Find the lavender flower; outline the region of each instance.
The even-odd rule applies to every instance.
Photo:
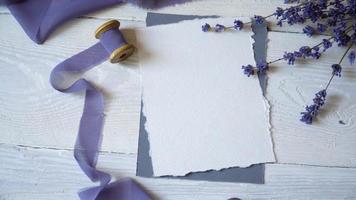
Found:
[[[332,75],[326,87],[322,90],[315,94],[315,96],[313,100],[313,104],[309,106],[306,106],[306,111],[300,113],[302,114],[300,121],[301,121],[307,124],[312,124],[313,119],[318,113],[319,109],[325,104],[327,93],[326,91],[335,75],[341,77],[341,73],[342,69],[340,65],[341,64],[334,64],[330,67],[332,67]],[[339,63],[341,63],[343,60],[348,51],[350,50],[351,46],[349,48],[344,54],[341,59]]]
[[[354,32],[351,36],[351,42],[354,44],[356,44],[356,33]]]
[[[312,49],[308,46],[302,46],[299,50],[299,51],[302,55],[304,58],[311,56]]]
[[[274,14],[277,18],[277,19],[283,15],[284,11],[282,8],[278,7],[277,8]]]
[[[249,77],[252,75],[254,75],[254,70],[252,65],[245,65],[247,66],[242,66],[243,72],[243,73]]]
[[[325,89],[322,90],[315,94],[315,98],[313,99],[314,105],[318,106],[319,107],[323,106],[325,102],[326,96],[327,94]]]
[[[235,20],[234,23],[234,28],[237,30],[242,30],[244,25],[244,23],[243,22],[239,20]]]
[[[306,19],[305,18],[304,16],[299,13],[302,10],[300,6],[295,6],[291,7],[286,10],[285,11],[280,19],[280,23],[284,20],[285,22],[286,20],[289,25],[292,25],[296,23],[304,23]]]
[[[317,115],[320,108],[318,105],[314,104],[313,104],[309,106],[306,106],[306,112],[310,113],[312,116],[316,116]]]
[[[215,32],[223,32],[225,30],[225,26],[220,24],[216,24],[214,28]]]
[[[295,58],[300,58],[304,55],[302,53],[298,51],[294,51],[293,55],[294,55]]]
[[[334,19],[334,18],[331,18],[327,19],[327,25],[333,27],[337,25],[337,20]]]
[[[314,116],[315,117],[316,117],[320,109],[325,103],[327,94],[326,89],[323,89],[315,94],[315,98],[313,100],[313,104],[305,107],[306,111],[302,112],[301,113],[302,117],[301,115],[300,121],[301,121],[307,124],[312,124]]]
[[[335,39],[336,43],[337,41],[338,46],[346,46],[351,39],[351,38],[342,28],[338,27],[339,28],[334,28],[333,31],[333,35]]]
[[[283,25],[283,21],[281,20],[280,19],[277,23],[278,26],[282,27]]]
[[[319,51],[319,47],[315,46],[317,47],[312,48],[312,50],[310,56],[315,59],[319,59],[321,55],[321,53]]]
[[[321,57],[321,53],[317,51],[313,51],[311,55],[311,57],[315,59],[319,59]]]
[[[204,32],[208,32],[210,29],[211,28],[209,24],[208,23],[204,23],[206,24],[202,25],[202,31]]]
[[[285,5],[286,4],[291,3],[299,3],[300,0],[284,0]]]
[[[262,24],[264,22],[264,18],[261,16],[255,15],[254,18],[257,24]]]
[[[265,62],[258,62],[256,67],[257,67],[259,73],[265,73],[268,69],[269,67],[267,63]]]
[[[327,30],[328,26],[324,24],[318,23],[317,26],[317,30],[321,33],[325,32]]]
[[[307,124],[312,124],[313,119],[313,115],[311,113],[307,112],[301,112],[302,115],[300,121],[301,121]]]
[[[333,71],[332,70],[332,75],[338,76],[341,77],[341,74],[342,68],[340,64],[334,64],[331,66]]]
[[[310,36],[314,35],[315,30],[314,29],[314,28],[308,25],[309,26],[306,26],[303,30],[303,31],[307,36],[312,37]]]
[[[283,57],[284,60],[288,61],[289,66],[290,65],[294,65],[295,60],[295,56],[294,53],[286,52],[285,53]]]
[[[316,34],[323,33],[327,31],[332,33],[332,37],[328,39],[324,39],[317,45],[313,47],[306,46],[302,46],[299,50],[291,52],[285,52],[283,57],[270,61],[257,63],[255,68],[251,65],[242,66],[243,73],[248,76],[254,75],[256,73],[265,73],[268,69],[268,65],[285,59],[289,65],[293,65],[297,59],[306,59],[308,58],[319,59],[322,53],[336,44],[339,46],[350,46],[342,57],[339,63],[331,65],[332,71],[332,75],[324,90],[322,90],[315,94],[312,105],[306,106],[300,120],[308,124],[312,124],[314,118],[318,113],[321,107],[325,104],[326,96],[326,92],[332,81],[335,76],[341,77],[342,68],[340,64],[354,44],[356,46],[356,0],[307,0],[303,1],[297,0],[285,0],[285,3],[300,3],[299,5],[295,5],[288,8],[284,9],[278,7],[274,13],[265,17],[255,15],[254,19],[257,24],[262,24],[268,17],[275,16],[278,20],[277,25],[281,26],[288,22],[289,25],[302,24],[309,20],[312,24],[304,27],[303,31],[307,36],[311,37]],[[235,20],[233,26],[226,27],[222,25],[218,24],[212,29],[208,23],[201,27],[204,32],[213,30],[217,32],[221,32],[228,28],[239,30],[243,29],[244,23],[239,20]],[[352,51],[347,55],[350,64],[354,64],[356,57],[356,52]]]
[[[284,0],[285,5],[286,4],[291,3],[299,3],[300,0]]]
[[[324,48],[323,51],[325,51],[329,48],[332,47],[332,43],[328,40],[327,39],[323,39],[322,43]]]
[[[355,61],[356,56],[356,52],[355,51],[351,51],[348,56],[349,61],[351,65],[353,65]]]

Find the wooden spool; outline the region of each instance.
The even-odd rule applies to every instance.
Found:
[[[110,56],[109,59],[111,63],[117,63],[125,60],[133,54],[135,50],[135,47],[132,45],[130,44],[126,44],[122,46],[113,51]],[[95,32],[95,38],[99,39],[101,36],[101,34],[109,30],[114,29],[118,29],[120,26],[120,22],[116,20],[110,20],[99,26]]]

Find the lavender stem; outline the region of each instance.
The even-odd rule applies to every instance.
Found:
[[[340,65],[347,54],[353,45],[351,43],[348,48],[344,53],[338,64]],[[325,90],[327,90],[331,83],[335,75],[334,73],[329,80],[326,87],[325,86]]]

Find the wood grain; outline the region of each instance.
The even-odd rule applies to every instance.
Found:
[[[197,0],[191,3],[157,10],[148,10],[135,7],[129,4],[117,6],[97,12],[70,21],[56,31],[44,45],[39,46],[30,41],[5,7],[0,6],[0,131],[0,200],[33,199],[77,199],[76,193],[80,188],[93,185],[80,170],[72,157],[72,150],[83,105],[83,94],[67,95],[56,92],[48,84],[49,73],[54,66],[66,58],[88,47],[96,42],[92,32],[107,19],[120,19],[129,36],[134,36],[134,30],[143,26],[147,11],[180,14],[238,16],[269,15],[278,6],[285,7],[282,0]],[[215,199],[226,199],[232,197],[239,197],[243,199],[356,199],[356,168],[356,153],[355,149],[356,133],[355,129],[356,96],[355,91],[356,77],[355,68],[343,63],[344,69],[343,78],[335,80],[330,88],[327,106],[330,110],[321,112],[320,119],[314,126],[305,126],[298,121],[299,115],[306,104],[310,104],[314,93],[325,84],[330,75],[330,65],[338,60],[342,50],[336,48],[330,50],[326,56],[318,62],[309,61],[291,68],[282,62],[272,66],[269,78],[267,97],[272,104],[271,119],[275,151],[278,162],[287,164],[267,164],[266,169],[266,185],[222,183],[213,183],[201,181],[191,181],[136,178],[140,182],[157,195],[157,199]],[[118,178],[124,176],[134,176],[136,166],[137,140],[140,103],[140,80],[137,56],[135,55],[124,65],[112,65],[107,62],[83,75],[104,91],[106,100],[106,121],[103,134],[102,149],[98,162],[99,168],[109,172]],[[294,50],[302,45],[315,43],[315,41],[300,34],[270,32],[269,39],[268,58],[272,59],[280,57],[285,50]],[[301,32],[302,26],[282,28],[272,27],[273,31]],[[315,167],[305,165],[323,165],[335,167]],[[345,125],[338,124],[338,120],[343,120]],[[134,42],[136,38],[130,37],[129,41]]]
[[[273,164],[266,166],[266,181],[265,185],[229,183],[220,183],[201,181],[191,181],[164,179],[155,179],[135,178],[160,199],[166,199],[183,200],[187,199],[208,200],[226,199],[232,197],[239,197],[243,199],[356,199],[356,169],[346,168],[333,168],[287,165]],[[10,145],[0,145],[0,199],[12,200],[29,199],[43,200],[46,199],[77,199],[76,192],[83,187],[95,185],[88,180],[82,173],[72,157],[72,151],[68,150],[59,150],[37,149],[25,147],[18,147]],[[109,172],[115,177],[133,176],[134,172],[136,158],[136,154],[124,154],[102,153],[99,157],[99,168]]]
[[[187,14],[206,15],[231,16],[253,16],[254,14],[266,16],[274,12],[277,6],[286,7],[283,0],[218,0],[220,1],[212,0],[195,0],[188,3],[175,6],[168,7],[160,9],[156,9],[152,10],[139,8],[131,4],[118,5],[110,8],[86,15],[86,16],[91,17],[104,19],[111,18],[121,19],[125,19],[133,21],[145,21],[147,11],[151,11],[155,12],[175,14]],[[9,11],[4,7],[0,7],[0,13],[9,13]]]
[[[58,63],[98,42],[94,37],[94,30],[104,21],[98,20],[76,19],[54,34],[61,34],[61,37],[54,36],[47,41],[45,45],[36,45],[25,36],[19,26],[10,15],[2,15],[0,21],[1,28],[11,23],[10,28],[0,30],[3,35],[0,40],[0,78],[3,82],[0,86],[0,128],[2,132],[0,143],[17,144],[41,147],[50,147],[66,149],[72,149],[75,140],[84,100],[83,94],[71,95],[60,93],[52,89],[48,81],[50,72]],[[86,73],[84,77],[96,84],[105,94],[106,103],[104,135],[102,146],[102,151],[107,151],[133,153],[137,153],[137,145],[138,125],[140,106],[140,79],[138,71],[138,62],[136,54],[123,64],[112,64],[106,62]],[[122,26],[132,37],[127,38],[131,42],[135,41],[133,30],[140,23],[122,22]]]
[[[335,77],[328,91],[327,103],[321,111],[313,125],[305,125],[299,121],[300,113],[305,110],[304,106],[312,104],[314,94],[325,87],[331,75],[331,65],[339,62],[346,48],[335,47],[330,49],[318,61],[310,59],[303,61],[297,62],[295,66],[290,66],[284,61],[272,65],[269,77],[267,91],[267,97],[270,101],[272,106],[271,113],[272,134],[275,146],[275,152],[279,163],[294,163],[315,165],[356,167],[356,152],[354,148],[356,144],[356,93],[352,92],[356,90],[356,68],[349,65],[346,58],[342,64],[343,68],[343,78]],[[285,51],[294,51],[305,45],[313,46],[321,41],[323,37],[317,37],[309,38],[305,35],[297,34],[269,33],[268,60],[273,60],[282,56]],[[339,124],[340,119],[346,124]]]
[[[254,15],[267,16],[273,14],[277,7],[286,8],[291,6],[294,4],[284,4],[284,0],[218,0],[220,1],[212,0],[193,0],[192,2],[159,9],[147,9],[139,8],[129,3],[120,5],[117,5],[110,8],[87,14],[88,15],[82,16],[86,18],[103,19],[118,19],[134,21],[145,21],[147,12],[152,12],[173,14],[192,15],[190,14],[199,15],[213,15],[225,17],[253,17]],[[280,27],[275,25],[276,21],[275,17],[269,17],[270,24],[269,28],[273,31],[278,31],[301,32],[304,25],[288,26]],[[0,14],[10,14],[9,10],[5,6],[0,6]]]
[[[1,77],[4,82],[0,87],[1,98],[1,116],[2,122],[0,126],[4,132],[0,139],[2,143],[71,149],[75,138],[78,125],[83,105],[83,96],[61,94],[53,90],[47,82],[50,70],[59,62],[96,42],[91,32],[102,22],[101,20],[77,19],[60,29],[54,34],[61,34],[61,37],[51,37],[45,45],[37,46],[27,39],[17,24],[7,29],[0,30],[1,34],[5,36],[0,39],[1,50],[5,52],[0,55],[1,66],[10,66],[1,68]],[[313,126],[305,126],[299,122],[299,114],[312,99],[314,92],[320,89],[320,85],[327,82],[330,72],[330,64],[335,61],[340,53],[337,48],[331,50],[328,56],[320,60],[319,65],[303,65],[300,71],[298,67],[293,68],[281,67],[277,64],[272,69],[267,95],[272,105],[272,120],[274,144],[278,162],[283,163],[289,163],[331,166],[356,166],[356,153],[352,148],[356,137],[354,132],[355,96],[346,92],[354,87],[355,83],[354,76],[355,72],[350,66],[344,70],[349,71],[344,79],[336,79],[335,82],[346,86],[334,87],[345,91],[339,91],[343,97],[334,97],[334,101],[340,99],[345,103],[341,104],[334,103],[332,114],[325,115],[326,120],[321,120],[322,128],[317,125]],[[140,91],[139,76],[137,72],[137,57],[133,56],[130,60],[131,68],[105,63],[86,74],[88,78],[98,84],[105,92],[107,101],[107,114],[102,147],[104,151],[137,153],[137,138],[140,101]],[[303,35],[299,34],[269,33],[269,59],[280,57],[284,51],[297,49],[306,42],[317,44],[318,40],[309,39]],[[1,20],[0,26],[15,22],[10,16],[4,15]],[[126,22],[122,24],[133,29],[143,26],[141,22]],[[345,120],[346,125],[337,124],[339,120]],[[307,87],[298,86],[303,82],[308,82]],[[297,98],[292,95],[303,95]],[[23,94],[27,98],[19,98]],[[61,40],[62,36],[67,40]]]

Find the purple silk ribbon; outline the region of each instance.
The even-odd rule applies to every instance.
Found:
[[[14,0],[0,0],[0,2],[5,3],[12,14],[16,19],[22,27],[30,39],[39,44],[43,43],[52,32],[60,25],[64,22],[72,18],[82,15],[86,14],[93,11],[111,6],[115,4],[121,3],[125,0]]]
[[[106,199],[125,200],[151,200],[148,194],[136,183],[131,179],[124,179],[110,184],[110,175],[95,168],[96,164],[97,154],[100,144],[101,132],[104,120],[104,101],[103,94],[98,90],[89,82],[82,78],[76,81],[68,87],[63,88],[60,83],[65,82],[65,74],[71,73],[75,74],[82,73],[107,60],[113,51],[127,43],[121,33],[118,29],[112,29],[101,34],[100,42],[74,56],[71,57],[56,66],[51,73],[50,78],[51,85],[57,90],[64,93],[75,93],[85,91],[85,100],[84,109],[74,150],[74,156],[82,170],[93,182],[100,181],[99,186],[83,190],[79,194],[80,198],[84,200]]]
[[[127,43],[119,30],[109,30],[101,35],[100,42],[61,63],[55,67],[50,76],[50,84],[57,90],[64,93],[75,93],[85,91],[85,101],[83,114],[80,122],[80,126],[74,150],[74,156],[80,167],[89,178],[94,182],[100,182],[99,186],[86,189],[78,193],[81,200],[150,200],[152,199],[145,190],[132,179],[128,178],[110,183],[111,179],[110,175],[106,173],[96,169],[96,162],[99,145],[104,119],[104,101],[103,94],[98,90],[89,82],[82,78],[76,81],[68,87],[61,87],[61,83],[66,81],[64,75],[67,73],[82,73],[107,60],[112,51]],[[120,3],[129,2],[141,7],[150,8],[157,8],[185,2],[192,0],[0,0],[0,4],[5,4],[21,26],[30,39],[39,44],[43,43],[56,28],[67,20],[101,9],[109,7]]]
[[[61,24],[68,20],[91,12],[118,4],[126,2],[132,3],[138,6],[146,8],[157,8],[186,2],[192,0],[0,0],[0,3],[5,4],[24,30],[31,40],[39,44],[43,43],[52,32]]]

